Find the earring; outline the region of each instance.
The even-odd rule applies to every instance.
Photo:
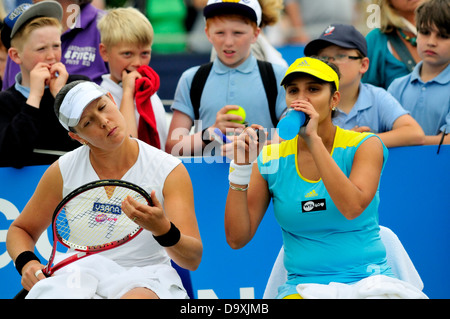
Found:
[[[336,109],[335,105],[334,108],[333,106],[331,110],[333,111],[337,110]]]

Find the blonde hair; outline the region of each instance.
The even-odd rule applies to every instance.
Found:
[[[129,6],[128,8],[118,8],[110,10],[102,17],[98,23],[98,27],[101,37],[101,42],[107,47],[111,47],[120,43],[143,45],[151,45],[153,41],[154,35],[153,27],[147,17],[138,10]]]
[[[55,18],[49,17],[38,17],[33,19],[20,28],[16,33],[11,40],[11,46],[16,48],[20,51],[22,50],[25,43],[28,39],[30,35],[34,30],[45,27],[50,26],[58,28],[62,33],[62,26],[59,20]]]
[[[386,33],[390,33],[397,29],[404,29],[406,26],[402,18],[398,13],[396,9],[391,5],[391,0],[379,0],[374,2],[380,5],[380,28],[381,32]],[[423,0],[421,1],[427,1]]]
[[[0,4],[0,19],[3,21],[7,14],[4,7],[3,2],[5,1],[1,1]]]
[[[283,9],[284,9],[283,0],[259,0],[259,3],[261,7],[262,11],[262,16],[261,23],[260,27],[262,28],[266,26],[270,26],[275,24],[279,21],[280,15]]]

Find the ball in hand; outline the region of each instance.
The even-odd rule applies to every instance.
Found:
[[[230,120],[233,122],[243,124],[245,121],[246,117],[246,113],[244,109],[240,106],[239,105],[239,109],[235,110],[236,109],[230,110],[226,113],[229,114],[234,114],[242,117],[242,119],[241,121],[237,120]]]

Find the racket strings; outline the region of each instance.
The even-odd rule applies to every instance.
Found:
[[[124,240],[139,230],[140,227],[127,217],[121,210],[121,203],[127,196],[131,196],[136,200],[147,205],[146,199],[138,193],[128,188],[118,186],[106,188],[102,186],[88,190],[71,199],[60,211],[55,220],[54,230],[63,243],[72,248],[80,250],[90,250],[101,249],[102,247],[111,243]]]

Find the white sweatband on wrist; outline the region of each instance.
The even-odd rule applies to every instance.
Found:
[[[230,163],[229,175],[228,178],[231,183],[239,185],[248,185],[250,181],[250,178],[253,164],[241,165],[236,165],[233,159]]]

